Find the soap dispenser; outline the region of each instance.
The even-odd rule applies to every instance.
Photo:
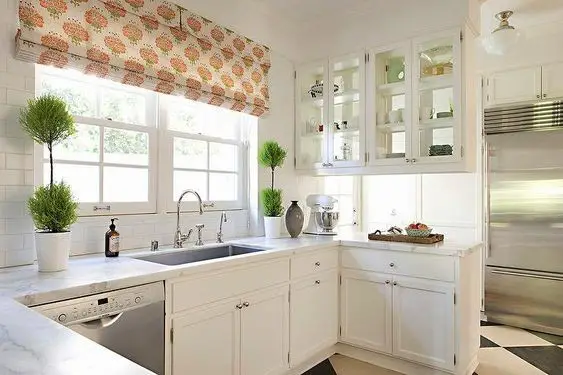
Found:
[[[116,218],[112,218],[111,223],[108,230],[105,234],[105,257],[116,257],[119,255],[120,235],[115,229],[116,227],[114,223],[115,220],[119,220]]]

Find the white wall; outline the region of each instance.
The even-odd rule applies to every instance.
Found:
[[[388,176],[363,176],[363,231],[372,232],[377,229],[385,230],[394,225],[403,227],[412,222],[422,222],[431,226],[435,232],[444,234],[450,239],[457,241],[468,241],[481,240],[481,207],[480,182],[474,173],[461,173],[457,174],[400,175]]]
[[[32,98],[34,93],[34,66],[17,61],[12,58],[14,47],[14,38],[17,28],[16,24],[17,16],[17,0],[0,1],[0,181],[0,267],[28,262],[33,256],[33,227],[31,221],[26,213],[26,200],[33,189],[33,164],[32,160],[33,142],[22,133],[19,126],[18,117],[20,107],[25,104],[27,99]]]

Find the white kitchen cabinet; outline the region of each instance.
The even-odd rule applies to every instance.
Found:
[[[522,102],[533,102],[546,99],[554,99],[563,97],[563,62],[555,63],[519,68],[496,72],[489,75],[485,80],[485,106],[490,107],[507,104],[514,104]]]
[[[392,353],[392,288],[390,284],[393,276],[362,271],[350,270],[342,270],[341,299],[341,341],[364,348],[386,353]]]
[[[563,97],[563,62],[542,65],[542,98],[546,99],[550,99],[559,98]]]
[[[172,353],[172,375],[197,374],[240,375],[240,320],[241,310],[236,307],[241,301],[226,302],[213,304],[212,306],[189,313],[183,316],[172,319],[173,336]]]
[[[332,169],[344,167],[355,167],[364,165],[365,153],[365,52],[360,52],[339,57],[307,64],[298,68],[296,72],[296,118],[295,125],[296,151],[295,168],[305,170]]]
[[[271,375],[282,374],[289,369],[288,357],[289,349],[289,318],[288,285],[277,288],[265,290],[225,302],[218,302],[173,318],[172,323],[173,334],[172,345],[172,375],[197,374],[237,375]]]
[[[340,348],[340,353],[388,368],[401,373],[444,374],[466,375],[473,373],[478,363],[480,311],[480,250],[461,256],[456,256],[400,251],[392,251],[383,243],[382,249],[346,247],[341,247],[341,342],[347,345]]]
[[[410,360],[436,367],[451,370],[454,366],[454,287],[448,284],[432,281],[427,281],[419,279],[394,276],[393,281],[393,355]]]
[[[289,313],[288,286],[260,292],[242,298],[242,304],[240,326],[240,349],[241,374],[248,375],[274,375],[281,374],[289,369],[288,357],[289,349]]]
[[[290,362],[292,367],[302,363],[338,341],[338,279],[337,270],[321,273],[305,280],[297,282],[291,286],[290,319]]]
[[[492,106],[520,102],[533,101],[541,98],[542,94],[542,70],[540,66],[533,66],[524,68],[508,70],[491,74],[486,80],[487,91],[485,97],[485,101],[488,106]]]

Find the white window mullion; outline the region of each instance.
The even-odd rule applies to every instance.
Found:
[[[105,127],[101,126],[100,129],[100,138],[99,142],[100,152],[99,177],[99,196],[100,202],[104,202],[104,195],[103,191],[104,181],[104,170],[103,172],[104,166],[104,141]]]

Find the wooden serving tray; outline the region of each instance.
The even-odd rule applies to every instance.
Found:
[[[400,242],[422,244],[432,244],[440,242],[444,240],[444,234],[431,234],[427,237],[417,237],[400,234],[381,234],[371,233],[367,235],[369,240],[382,241]]]

